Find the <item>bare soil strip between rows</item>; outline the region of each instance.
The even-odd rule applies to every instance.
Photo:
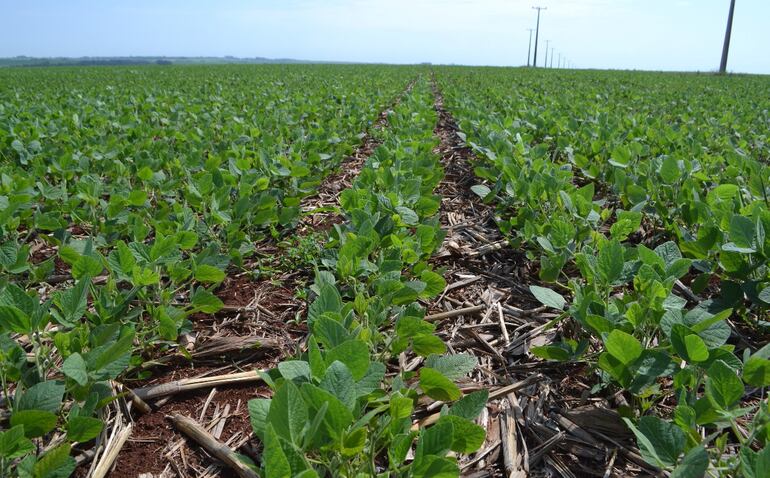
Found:
[[[306,333],[304,325],[291,320],[304,314],[306,304],[295,295],[296,288],[301,287],[299,275],[309,272],[290,270],[268,279],[253,280],[247,272],[228,276],[216,293],[226,305],[216,316],[201,314],[194,318],[194,333],[186,337],[190,360],[181,356],[159,358],[164,366],[152,378],[129,384],[140,398],[129,405],[130,398],[120,400],[107,424],[117,439],[122,431],[128,437],[119,449],[114,465],[107,475],[113,478],[175,476],[219,477],[236,476],[234,472],[177,432],[168,417],[176,413],[195,419],[217,439],[231,448],[255,460],[259,458],[253,444],[247,404],[250,399],[270,396],[270,389],[256,378],[254,370],[274,367],[281,358],[291,355]],[[413,79],[378,117],[369,130],[363,134],[360,146],[342,162],[338,171],[326,177],[314,195],[302,201],[302,211],[311,212],[302,219],[295,232],[295,237],[300,238],[319,232],[327,231],[343,219],[335,212],[340,192],[350,186],[368,158],[381,143],[374,131],[388,127],[388,115],[412,89],[417,80]],[[86,451],[75,476],[87,476],[96,466],[92,451]],[[281,249],[268,242],[260,246],[260,254],[266,257],[281,253]],[[147,413],[141,414],[142,397],[152,409]]]
[[[466,387],[494,389],[512,384],[526,384],[516,390],[491,400],[479,421],[487,431],[486,441],[479,451],[461,462],[462,476],[565,476],[625,476],[652,472],[639,455],[632,437],[612,404],[603,399],[591,397],[590,389],[593,382],[586,366],[581,364],[556,364],[533,359],[529,347],[551,343],[559,327],[549,328],[545,325],[558,315],[548,311],[535,300],[528,287],[538,275],[523,253],[512,248],[501,234],[495,220],[495,211],[470,189],[480,182],[472,170],[477,158],[458,133],[457,123],[444,107],[444,99],[434,80],[435,107],[439,117],[435,133],[441,142],[437,150],[441,157],[446,175],[437,192],[442,196],[441,223],[447,234],[442,248],[434,257],[434,267],[445,267],[446,289],[430,306],[433,314],[479,305],[470,314],[451,314],[437,326],[451,351],[471,353],[478,358],[479,366]]]

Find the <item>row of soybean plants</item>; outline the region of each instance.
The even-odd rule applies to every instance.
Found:
[[[409,477],[460,476],[455,454],[474,452],[483,442],[486,432],[472,421],[486,404],[487,391],[463,395],[455,382],[475,367],[475,358],[465,355],[446,355],[446,345],[434,333],[434,325],[424,319],[425,309],[417,303],[440,294],[446,285],[443,277],[429,267],[427,260],[441,245],[443,236],[438,219],[440,197],[432,193],[444,175],[437,155],[432,152],[438,141],[432,132],[437,120],[427,83],[423,78],[388,118],[390,127],[383,132],[384,142],[370,157],[351,188],[341,192],[340,205],[347,222],[334,227],[326,253],[319,262],[313,287],[316,297],[309,307],[307,322],[310,333],[305,354],[282,362],[265,377],[274,391],[272,398],[248,402],[253,429],[264,445],[261,471],[265,477],[358,476]],[[413,425],[416,404],[425,397],[444,402],[439,421],[427,428]],[[399,370],[397,357],[403,353],[424,358],[418,371]]]
[[[770,297],[770,235],[770,203],[767,199],[770,171],[767,165],[770,88],[762,78],[632,73],[566,72],[555,75],[515,70],[443,70],[448,104],[480,159],[474,172],[486,185],[475,186],[476,193],[500,206],[500,226],[515,245],[525,247],[530,258],[539,261],[541,280],[553,286],[530,288],[542,303],[562,310],[582,327],[578,334],[532,352],[548,360],[586,361],[594,365],[598,378],[594,392],[616,386],[631,394],[635,406],[625,419],[647,461],[678,476],[721,475],[765,476],[770,462],[768,407],[764,392],[770,381],[770,347],[736,349],[735,322],[754,333],[763,333]]]
[[[178,333],[191,329],[190,314],[216,312],[223,305],[213,292],[229,269],[241,267],[259,239],[290,231],[300,215],[299,203],[360,143],[360,136],[403,89],[413,74],[409,69],[296,66],[211,66],[66,69],[17,69],[0,71],[0,382],[2,386],[0,448],[0,476],[68,476],[74,467],[70,445],[89,442],[102,431],[101,410],[112,399],[108,381],[140,365],[147,356],[175,350]]]

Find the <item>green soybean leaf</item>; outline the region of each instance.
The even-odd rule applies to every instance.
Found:
[[[385,377],[386,372],[386,368],[384,364],[380,362],[371,362],[365,376],[355,383],[356,395],[358,397],[367,395],[381,388],[382,382]]]
[[[72,265],[72,278],[79,279],[86,277],[95,277],[101,274],[104,268],[101,258],[96,256],[87,255],[83,255]]]
[[[681,253],[677,245],[673,241],[669,241],[660,245],[653,250],[664,262],[666,267],[669,267],[682,257]]]
[[[753,249],[754,245],[755,230],[755,226],[752,220],[744,216],[738,215],[737,214],[732,216],[729,228],[730,240],[740,248],[749,249]]]
[[[224,305],[220,299],[204,289],[198,288],[193,295],[191,299],[191,304],[194,310],[209,314],[213,314],[219,311]]]
[[[22,334],[28,334],[32,332],[31,318],[21,310],[16,307],[7,305],[0,305],[0,330]]]
[[[698,446],[693,448],[686,454],[681,462],[674,470],[671,474],[671,478],[701,478],[704,476],[709,464],[709,458],[704,446]]]
[[[767,287],[761,290],[757,297],[764,302],[768,304],[770,304],[770,287]]]
[[[311,370],[308,362],[297,360],[287,360],[279,363],[277,367],[283,377],[288,380],[299,382],[309,381],[311,377]]]
[[[51,431],[56,427],[58,418],[54,413],[42,410],[20,410],[14,412],[11,416],[10,423],[12,427],[23,426],[24,431],[26,438],[34,438],[42,436]]]
[[[760,451],[754,451],[749,447],[741,447],[740,456],[741,470],[745,477],[746,478],[764,478],[770,475],[770,447],[766,446]]]
[[[420,280],[426,283],[426,287],[420,296],[424,298],[430,298],[435,297],[442,293],[446,286],[446,282],[442,276],[430,270],[424,270],[420,275]]]
[[[54,295],[54,304],[59,308],[60,314],[55,314],[57,321],[63,325],[70,326],[74,326],[83,316],[86,310],[87,306],[89,291],[89,287],[91,283],[90,278],[86,277],[77,282],[74,286],[64,291],[58,292]]]
[[[753,356],[745,363],[743,370],[743,380],[747,383],[756,387],[765,387],[770,385],[770,360],[764,358]]]
[[[432,354],[443,354],[446,350],[446,344],[438,337],[431,334],[416,335],[412,340],[414,352],[419,356],[426,357]]]
[[[423,367],[420,371],[420,386],[426,395],[436,400],[447,401],[453,401],[459,399],[462,394],[457,386],[440,372],[434,369],[427,367]]]
[[[405,433],[394,436],[388,450],[388,454],[391,464],[398,466],[404,462],[408,453],[417,434],[416,432],[411,432],[409,433]]]
[[[311,325],[314,336],[320,344],[327,348],[334,348],[351,339],[350,333],[346,329],[341,322],[330,317],[328,313],[317,318]]]
[[[530,290],[537,300],[546,306],[561,310],[566,304],[566,300],[558,293],[550,289],[538,286],[530,285]]]
[[[724,184],[716,186],[712,191],[708,192],[708,199],[709,203],[714,203],[717,199],[724,201],[729,200],[734,198],[738,195],[739,191],[739,187],[734,184]]]
[[[439,419],[439,422],[451,422],[453,429],[453,440],[451,446],[451,450],[460,453],[467,454],[472,453],[478,450],[484,442],[486,435],[485,429],[474,423],[470,420],[460,417],[452,415],[445,415]]]
[[[690,361],[697,362],[702,362],[708,359],[709,355],[709,352],[703,340],[697,335],[691,334],[684,337],[684,342],[687,353],[687,357]]]
[[[265,447],[263,455],[263,465],[265,469],[265,476],[272,478],[292,478],[292,471],[287,458],[280,443],[280,437],[274,428],[272,423],[268,423],[265,433]]]
[[[459,380],[463,378],[477,366],[477,359],[473,355],[465,353],[442,355],[432,355],[427,358],[425,364],[429,367],[437,371],[450,380]]]
[[[366,428],[358,428],[351,433],[344,436],[342,441],[341,452],[343,456],[348,457],[354,456],[362,452],[366,444],[367,432]]]
[[[471,190],[482,199],[486,198],[491,193],[491,189],[488,187],[482,184],[478,184],[471,187]]]
[[[75,416],[69,418],[67,425],[67,438],[73,442],[86,442],[96,437],[101,433],[103,426],[103,422],[97,418],[81,416]]]
[[[265,440],[265,432],[267,424],[267,418],[271,403],[271,399],[253,399],[248,402],[249,417],[251,425],[255,435],[263,441]]]
[[[319,296],[316,300],[312,302],[308,309],[308,324],[312,327],[315,321],[325,312],[333,312],[338,313],[342,308],[342,300],[339,292],[334,285],[325,283],[321,286]]]
[[[422,429],[419,436],[416,450],[415,451],[415,462],[416,464],[424,460],[431,455],[439,456],[443,456],[450,451],[454,439],[453,426],[451,422],[447,421],[441,423],[437,423],[433,426],[426,429]]]
[[[18,458],[35,450],[34,444],[29,439],[25,437],[24,425],[17,425],[5,431],[0,431],[0,457],[7,459],[13,459]]]
[[[71,444],[63,444],[49,451],[39,459],[33,468],[33,476],[36,478],[65,478],[69,477],[76,467],[76,461],[70,456]]]
[[[718,360],[708,368],[708,375],[706,379],[705,389],[706,395],[712,405],[722,410],[728,410],[736,404],[742,397],[745,391],[743,383],[734,370],[721,360]]]
[[[436,456],[430,456],[416,466],[413,472],[415,478],[456,478],[460,476],[460,470],[456,462],[447,458]]]
[[[273,394],[267,418],[267,422],[274,428],[276,434],[291,443],[299,444],[302,437],[302,431],[308,419],[308,409],[297,387],[292,382],[288,381]]]
[[[54,413],[58,411],[61,406],[66,387],[62,381],[52,381],[39,382],[23,392],[14,410],[42,410]]]
[[[665,184],[673,184],[679,179],[681,174],[677,160],[671,156],[666,156],[661,165],[659,172]]]
[[[204,264],[205,265],[197,265],[194,276],[197,281],[204,283],[219,283],[223,281],[225,277],[225,272],[216,267]]]
[[[302,393],[310,407],[311,415],[315,416],[320,408],[326,406],[326,411],[323,416],[323,427],[327,435],[336,440],[340,440],[345,429],[351,425],[354,419],[350,410],[338,399],[330,393],[309,383],[304,383],[301,388]]]
[[[620,384],[625,387],[629,387],[633,377],[630,368],[623,363],[617,358],[615,358],[610,352],[603,352],[599,357],[597,364],[600,368],[606,372]]]
[[[613,239],[609,241],[600,248],[597,260],[598,272],[606,284],[613,284],[620,279],[623,271],[624,261],[624,253],[623,248],[619,241]]]
[[[610,228],[611,237],[620,241],[625,240],[631,234],[639,230],[641,224],[642,216],[641,212],[631,211],[619,211],[617,214],[617,220]]]
[[[675,351],[681,357],[689,362],[703,362],[709,358],[709,350],[700,336],[693,334],[691,330],[687,327],[676,323],[671,329],[671,343]]]
[[[662,468],[674,466],[684,449],[686,441],[684,433],[676,425],[652,416],[643,416],[636,426],[627,418],[623,419],[636,436],[642,456],[649,463]]]
[[[473,421],[486,406],[488,399],[489,393],[486,389],[480,391],[476,391],[464,396],[452,405],[449,410],[449,414],[461,417]]]
[[[389,406],[389,412],[393,421],[398,421],[410,417],[412,413],[414,404],[412,399],[404,396],[396,395],[391,398]]]
[[[359,380],[364,377],[369,367],[370,361],[369,348],[367,344],[360,340],[351,340],[341,344],[327,352],[325,359],[329,364],[337,360],[346,365],[355,380]]]
[[[80,385],[85,386],[88,382],[88,373],[85,361],[79,353],[73,353],[63,362],[62,371],[66,376],[72,379]]]
[[[628,365],[639,359],[644,349],[638,339],[627,333],[616,329],[611,332],[607,337],[605,344],[607,351],[624,365]]]
[[[341,361],[334,361],[328,368],[319,386],[336,397],[352,411],[355,405],[356,399],[356,385],[350,370]]]
[[[572,355],[569,351],[562,347],[550,345],[543,346],[531,347],[530,352],[534,355],[543,359],[564,362],[571,359]]]
[[[147,192],[140,190],[133,190],[129,195],[127,199],[130,205],[139,207],[144,205],[148,198]]]
[[[321,379],[325,373],[327,366],[317,342],[316,338],[312,335],[311,335],[308,341],[308,362],[311,372],[311,376],[316,379]]]
[[[419,223],[419,217],[415,211],[406,207],[400,206],[396,207],[396,211],[404,224],[411,225],[415,225]]]
[[[135,334],[134,329],[124,329],[121,333],[121,337],[115,342],[98,347],[90,351],[83,357],[92,376],[95,380],[104,380],[116,378],[128,365],[133,347],[133,341]]]

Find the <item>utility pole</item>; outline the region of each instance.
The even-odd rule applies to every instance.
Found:
[[[550,40],[546,40],[546,46],[544,66],[546,69],[548,66],[548,56]]]
[[[561,69],[561,53],[559,53],[558,57],[557,68]]]
[[[553,68],[553,60],[554,52],[553,54],[554,48],[551,48],[551,53],[550,64],[550,68]]]
[[[534,30],[535,29],[527,29],[529,32],[529,43],[528,50],[527,67],[531,66],[530,65],[531,52],[532,40],[532,34]]]
[[[537,14],[537,19],[535,39],[534,57],[533,62],[533,66],[536,67],[537,65],[538,41],[539,39],[539,26],[541,9],[546,11],[547,7],[531,7],[539,12]]]
[[[719,73],[722,74],[726,73],[727,64],[729,48],[730,44],[733,19],[735,4],[735,0],[731,0],[727,24],[722,53]]]

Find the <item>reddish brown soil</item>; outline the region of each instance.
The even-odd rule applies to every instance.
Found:
[[[295,280],[288,280],[289,284],[284,285],[282,281],[275,282],[267,279],[253,279],[247,275],[231,275],[226,278],[215,293],[223,301],[226,306],[236,306],[245,307],[253,304],[255,300],[262,306],[274,313],[280,313],[282,309],[289,307],[297,308],[302,306],[296,297],[293,288]]]
[[[210,392],[208,389],[178,395],[152,413],[139,417],[134,424],[135,428],[131,438],[120,453],[113,472],[108,475],[113,478],[133,478],[143,473],[151,473],[156,476],[164,470],[169,462],[168,458],[163,455],[168,444],[183,438],[166,417],[172,413],[178,413],[198,420],[203,406]],[[269,396],[269,388],[263,384],[249,384],[218,389],[206,412],[203,423],[211,419],[217,405],[222,409],[226,404],[230,404],[230,413],[220,439],[223,443],[238,432],[251,433],[247,405],[248,401],[255,398]],[[217,461],[191,441],[187,440],[182,452],[185,455],[187,466],[177,457],[176,464],[186,476],[196,476],[196,469],[206,468]],[[223,466],[219,476],[236,476],[228,469]],[[176,374],[175,379],[181,378],[181,374]],[[238,414],[234,413],[238,406]]]

